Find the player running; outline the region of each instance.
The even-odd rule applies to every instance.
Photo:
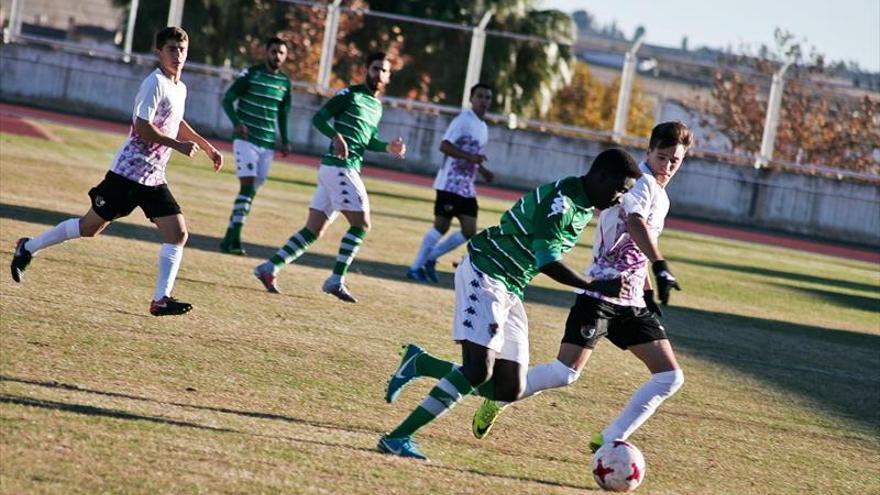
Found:
[[[351,226],[342,239],[333,272],[323,285],[321,290],[346,302],[357,303],[345,284],[345,276],[370,227],[370,209],[368,195],[359,173],[366,150],[387,152],[399,158],[404,159],[406,148],[401,137],[389,143],[378,138],[378,127],[383,111],[379,97],[390,80],[391,64],[385,52],[377,52],[367,56],[365,83],[343,89],[327,102],[313,117],[312,122],[315,128],[332,140],[328,152],[322,157],[318,175],[318,186],[311,202],[306,225],[292,236],[270,259],[254,268],[255,275],[269,292],[278,293],[277,276],[281,268],[300,257],[324,232],[340,211]]]
[[[276,141],[276,134],[280,134],[282,155],[286,156],[291,150],[288,128],[288,116],[291,100],[291,87],[289,79],[280,71],[288,53],[288,48],[284,40],[274,37],[265,43],[266,58],[264,63],[244,70],[227,91],[223,99],[223,109],[234,125],[235,136],[233,146],[240,189],[234,203],[227,231],[219,247],[222,252],[240,255],[246,254],[241,244],[241,234],[258,188],[266,181],[273,158]]]
[[[488,140],[488,130],[484,119],[492,100],[492,89],[484,83],[479,83],[471,88],[470,95],[471,108],[463,111],[451,122],[444,135],[439,150],[444,153],[444,162],[437,174],[434,184],[436,192],[434,226],[425,234],[416,258],[407,273],[407,277],[422,282],[437,282],[436,261],[440,256],[453,250],[464,243],[476,233],[478,207],[474,182],[478,172],[489,183],[495,176],[485,165],[487,158],[484,154]],[[448,230],[453,217],[458,218],[461,229],[441,241]]]
[[[461,345],[463,365],[459,367],[429,355],[416,346],[406,346],[401,363],[389,382],[386,398],[390,403],[399,395],[400,389],[417,376],[431,376],[440,380],[419,406],[399,426],[379,440],[378,448],[381,452],[420,459],[426,459],[411,438],[416,431],[446,413],[467,395],[474,393],[498,400],[514,401],[523,391],[529,359],[528,323],[522,300],[524,289],[539,272],[565,285],[617,295],[622,289],[623,279],[590,282],[561,262],[563,254],[571,250],[592,216],[595,208],[605,209],[615,205],[641,174],[634,160],[623,150],[611,149],[598,154],[586,176],[566,178],[543,185],[525,195],[503,214],[500,224],[481,231],[468,242],[468,252],[455,271],[455,300],[453,339]]]
[[[639,166],[643,174],[619,205],[602,212],[597,228],[592,262],[585,275],[597,281],[625,277],[630,281],[630,288],[613,297],[589,290],[580,291],[569,314],[557,360],[531,368],[527,375],[525,392],[518,400],[529,397],[547,389],[567,386],[577,380],[588,361],[597,342],[604,336],[621,349],[630,351],[645,364],[652,377],[634,393],[618,417],[604,430],[591,438],[590,447],[594,452],[607,441],[625,440],[653,414],[662,402],[674,394],[684,383],[684,375],[676,359],[665,329],[657,318],[663,314],[655,301],[647,266],[650,260],[656,278],[660,301],[667,305],[671,289],[681,290],[657,245],[670,204],[665,188],[679,169],[693,142],[692,134],[685,124],[678,122],[668,122],[657,125],[652,132],[646,159]],[[507,404],[486,399],[473,417],[473,433],[478,438],[485,437]]]
[[[183,118],[187,93],[186,87],[180,78],[187,56],[189,42],[187,33],[178,27],[166,27],[155,35],[155,44],[160,66],[144,79],[136,96],[129,135],[117,153],[103,181],[89,191],[92,206],[84,216],[67,220],[33,238],[18,239],[11,266],[12,279],[19,283],[34,255],[49,247],[72,239],[97,236],[114,220],[127,216],[138,206],[157,227],[162,238],[156,286],[148,311],[155,316],[186,314],[193,305],[172,298],[171,293],[182,259],[183,248],[188,236],[184,217],[166,182],[165,170],[173,149],[191,158],[202,149],[213,162],[215,171],[222,169],[223,157],[219,151],[191,128]]]

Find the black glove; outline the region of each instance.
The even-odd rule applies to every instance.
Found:
[[[644,301],[648,310],[652,313],[658,317],[662,317],[663,314],[659,306],[656,302],[654,298],[654,292],[652,289],[644,290]]]
[[[668,266],[665,260],[659,260],[654,262],[652,267],[657,283],[657,288],[660,300],[663,305],[668,305],[670,293],[672,289],[681,290],[681,288],[677,282],[673,274],[669,271]]]

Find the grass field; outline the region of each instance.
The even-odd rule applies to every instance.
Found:
[[[588,471],[587,438],[611,420],[647,374],[635,358],[604,341],[575,386],[537,396],[507,411],[490,437],[479,442],[470,435],[470,418],[479,401],[473,397],[419,434],[429,465],[375,453],[377,437],[397,424],[424,396],[432,382],[416,381],[393,407],[382,399],[400,344],[414,340],[443,357],[457,359],[457,348],[449,339],[452,313],[451,266],[445,261],[439,286],[412,284],[402,276],[432,218],[433,191],[405,184],[368,180],[375,224],[347,280],[362,302],[352,307],[323,294],[319,287],[332,265],[345,222],[340,220],[311,252],[281,273],[282,296],[265,293],[250,271],[301,226],[314,186],[315,168],[278,165],[257,197],[245,233],[249,257],[234,257],[216,252],[237,186],[230,162],[226,172],[214,175],[204,155],[191,162],[177,155],[170,166],[170,183],[185,212],[191,235],[174,295],[196,305],[187,316],[158,319],[148,315],[158,249],[156,232],[138,211],[96,239],[79,240],[39,253],[20,286],[0,275],[0,493],[306,493],[310,494],[537,493],[582,493],[597,490]],[[688,381],[632,439],[643,451],[649,464],[643,494],[880,494],[880,281],[876,265],[668,230],[661,244],[682,284],[664,318]],[[47,124],[58,143],[0,134],[0,250],[5,271],[17,237],[35,234],[88,208],[86,191],[101,179],[122,136]],[[553,359],[573,295],[542,275],[527,294],[534,364]],[[482,198],[481,226],[495,221],[507,203]],[[592,229],[567,259],[581,269],[589,258]]]

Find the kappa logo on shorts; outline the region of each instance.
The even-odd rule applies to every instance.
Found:
[[[454,207],[452,204],[444,204],[443,207],[442,207],[445,212],[452,212]]]
[[[499,325],[496,323],[490,323],[488,326],[488,330],[490,334],[494,336],[497,333]]]
[[[101,196],[96,196],[94,202],[95,207],[99,208],[103,207],[106,203],[105,199]]]
[[[473,328],[473,323],[472,325],[471,321],[466,319],[462,323],[463,326],[467,328]]]
[[[595,336],[596,330],[596,326],[592,327],[582,326],[580,330],[581,334],[583,338],[588,340],[593,338]]]
[[[465,309],[465,312],[471,315],[476,315],[476,310],[472,307],[467,307],[469,308]]]
[[[250,163],[248,163],[247,166],[248,170],[253,170],[254,168],[254,164]]]

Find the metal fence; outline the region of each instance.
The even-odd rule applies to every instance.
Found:
[[[481,79],[500,79],[506,90],[515,90],[516,83],[497,74],[495,54],[514,57],[513,71],[521,58],[552,55],[560,50],[576,51],[578,60],[587,63],[593,78],[608,87],[613,101],[605,101],[607,118],[600,126],[584,127],[565,122],[523,118],[511,109],[509,98],[488,117],[495,124],[644,147],[645,137],[630,134],[627,125],[634,99],[651,110],[653,121],[677,119],[688,122],[698,135],[696,154],[759,167],[771,166],[814,173],[875,180],[879,174],[803,163],[798,160],[773,160],[788,66],[780,66],[773,77],[741,66],[734,69],[737,75],[754,84],[764,105],[764,122],[759,129],[742,129],[763,136],[756,154],[734,149],[728,136],[718,128],[710,114],[701,112],[695,102],[708,106],[714,105],[711,84],[718,67],[716,62],[644,45],[642,41],[580,39],[577,43],[486,29],[493,13],[486,13],[475,25],[464,25],[345,6],[338,0],[328,3],[300,0],[278,0],[267,3],[262,29],[267,32],[293,32],[291,60],[285,68],[297,87],[326,95],[358,78],[363,55],[370,50],[400,48],[406,44],[424,47],[424,57],[404,56],[385,97],[389,104],[433,113],[455,113],[468,105],[468,89]],[[133,49],[135,28],[148,21],[165,25],[165,19],[139,19],[139,12],[156,5],[132,0],[128,9],[107,9],[107,0],[87,0],[65,3],[63,8],[51,0],[1,0],[0,21],[5,22],[4,41],[45,41],[53,38],[58,47],[127,60],[151,56]],[[261,40],[249,33],[217,33],[218,46],[228,51],[192,57],[190,64],[230,77],[236,70],[232,59],[253,59],[259,55]],[[552,95],[571,79],[572,65],[552,67],[558,74],[540,87],[536,114],[543,115],[550,106]],[[813,83],[815,91],[836,98],[877,97],[877,93],[827,82]],[[200,28],[197,16],[185,16],[185,0],[169,0],[167,25],[180,25],[191,32]],[[880,143],[876,143],[875,168],[880,168]],[[378,34],[376,39],[364,39],[364,32]],[[87,8],[91,3],[102,8]]]

